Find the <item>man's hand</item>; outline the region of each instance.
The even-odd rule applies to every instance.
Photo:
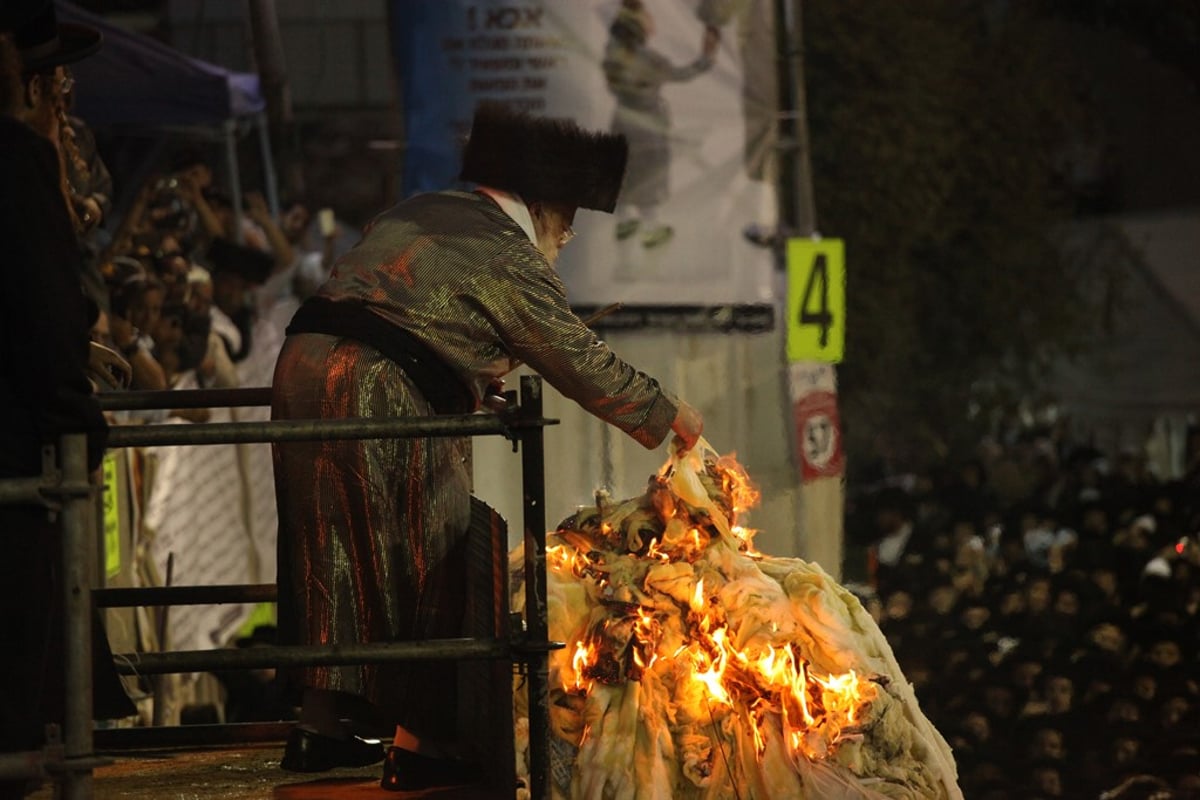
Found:
[[[119,353],[97,342],[90,342],[88,366],[88,376],[97,387],[111,390],[127,388],[132,380],[132,367]]]
[[[679,409],[671,427],[676,435],[676,444],[679,452],[685,452],[690,450],[695,446],[703,431],[703,418],[696,409],[684,401],[680,401]]]
[[[508,406],[508,402],[504,395],[504,380],[501,378],[496,378],[490,382],[484,394],[484,397],[482,402],[483,406],[494,412],[501,412],[507,410]]]

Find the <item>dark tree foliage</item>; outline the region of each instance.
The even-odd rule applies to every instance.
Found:
[[[804,4],[806,88],[819,230],[847,241],[848,296],[846,361],[839,368],[840,398],[851,457],[871,458],[870,445],[881,431],[912,455],[943,456],[975,438],[985,411],[1031,389],[1051,358],[1083,347],[1103,316],[1083,289],[1076,264],[1057,246],[1057,233],[1076,205],[1061,178],[1063,153],[1084,115],[1050,26],[1018,5],[956,0],[810,0]]]
[[[1200,90],[1200,4],[1194,0],[1026,0],[1038,13],[1070,20],[1096,29],[1117,29],[1130,39],[1142,46],[1158,60],[1179,70]]]

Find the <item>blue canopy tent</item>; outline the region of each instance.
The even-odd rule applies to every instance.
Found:
[[[87,24],[101,31],[105,39],[99,52],[71,66],[76,82],[74,113],[96,129],[108,129],[120,132],[154,132],[171,133],[223,142],[228,183],[235,213],[241,213],[241,181],[237,157],[237,139],[249,130],[257,131],[264,173],[265,194],[272,212],[278,214],[278,197],[265,110],[266,106],[257,74],[234,72],[189,56],[150,37],[122,29],[63,0],[55,0],[59,20]]]

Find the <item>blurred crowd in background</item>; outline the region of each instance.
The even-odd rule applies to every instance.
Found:
[[[163,170],[146,178],[115,225],[106,218],[112,212],[113,184],[85,122],[65,115],[61,131],[72,217],[85,259],[84,289],[97,311],[93,339],[122,353],[134,369],[130,389],[143,390],[269,385],[270,376],[240,374],[237,365],[256,352],[272,363],[289,319],[301,301],[324,281],[336,255],[347,248],[346,235],[331,209],[312,210],[303,200],[291,200],[273,215],[262,192],[246,191],[242,208],[235,207],[228,187],[221,186],[202,150],[183,146],[170,156]],[[205,409],[179,409],[174,415],[195,422],[207,418]]]
[[[1200,430],[1189,431],[1182,478],[1159,479],[1141,452],[1105,453],[1069,440],[1060,429],[1034,430],[981,446],[979,457],[940,475],[887,475],[850,505],[847,535],[868,557],[867,579],[857,589],[891,644],[927,715],[953,747],[965,796],[977,800],[1008,798],[1200,798],[1200,543]]]

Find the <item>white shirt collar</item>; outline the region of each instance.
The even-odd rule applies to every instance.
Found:
[[[531,242],[536,248],[537,240],[531,215],[524,201],[518,195],[486,186],[478,186],[477,190],[493,199],[508,216],[521,227]]]

